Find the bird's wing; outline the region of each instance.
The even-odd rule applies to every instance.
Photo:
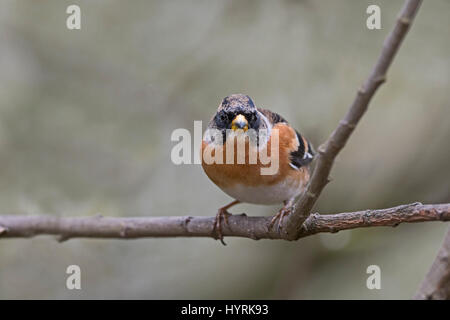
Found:
[[[297,131],[295,131],[299,143],[298,146],[297,150],[291,152],[290,154],[291,166],[292,166],[298,169],[299,168],[303,166],[306,166],[311,163],[314,157],[315,153],[311,145],[306,138],[305,138]]]
[[[274,125],[278,123],[288,123],[283,117],[276,113],[266,109],[258,108],[256,109],[263,114],[269,121],[272,125]]]
[[[292,128],[284,118],[280,115],[267,109],[257,108],[271,123],[273,125],[280,123],[286,124],[292,130],[295,132],[298,143],[297,149],[290,152],[290,165],[295,169],[299,169],[300,167],[308,165],[313,160],[315,153],[312,146],[307,139],[302,136],[298,131]]]

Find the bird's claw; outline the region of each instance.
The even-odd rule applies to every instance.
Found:
[[[285,216],[289,215],[292,210],[290,207],[284,207],[276,214],[275,214],[271,221],[269,225],[269,229],[270,231],[277,220],[278,220],[277,231],[279,233],[281,233],[282,226],[283,224],[283,220]]]
[[[215,239],[219,239],[223,245],[227,245],[226,244],[223,239],[224,239],[222,232],[222,217],[226,225],[228,225],[228,218],[231,214],[225,209],[224,208],[220,208],[217,214],[214,222],[213,233],[215,235]]]

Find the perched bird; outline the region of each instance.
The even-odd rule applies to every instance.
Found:
[[[234,94],[224,98],[210,122],[202,141],[202,167],[209,178],[221,189],[235,200],[218,210],[213,230],[224,245],[222,233],[222,218],[228,224],[229,208],[241,202],[256,204],[271,204],[284,203],[284,207],[274,216],[269,226],[270,229],[278,218],[278,231],[282,225],[283,217],[289,214],[295,198],[303,191],[310,178],[309,165],[314,157],[314,151],[310,143],[299,133],[281,116],[271,111],[256,107],[249,96],[241,94]],[[262,174],[261,168],[268,168],[271,164],[264,163],[257,152],[257,161],[250,162],[251,151],[258,152],[264,152],[279,164],[277,170],[271,174]],[[237,143],[229,144],[236,141],[239,136],[245,136],[245,163],[237,161]],[[205,160],[205,155],[209,152],[223,161],[211,163]],[[259,134],[256,139],[251,140],[250,130],[256,132],[262,132],[266,135]],[[277,140],[274,137],[275,131],[278,136],[278,148],[273,152],[272,147]],[[227,158],[227,153],[233,151],[232,158]],[[216,135],[209,133],[214,131]]]

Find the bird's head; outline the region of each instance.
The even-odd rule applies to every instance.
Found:
[[[249,96],[241,94],[234,94],[224,98],[219,107],[214,119],[216,127],[223,130],[230,129],[235,131],[240,129],[246,131],[249,129],[258,129],[260,121],[257,110],[252,100]]]

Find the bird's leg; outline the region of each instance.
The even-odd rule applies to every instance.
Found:
[[[226,224],[228,224],[228,216],[232,215],[226,210],[237,204],[241,202],[238,200],[236,200],[232,202],[223,207],[219,208],[217,213],[216,216],[213,229],[213,233],[216,233],[217,236],[216,239],[219,239],[223,245],[227,245],[226,244],[223,239],[222,230],[222,223],[221,221],[223,216],[223,218]]]
[[[294,204],[295,198],[293,198],[283,202],[284,203],[284,207],[280,209],[280,210],[272,219],[269,225],[269,231],[273,226],[278,219],[278,223],[277,230],[279,234],[282,227],[284,217],[290,214],[292,210],[292,205]]]

